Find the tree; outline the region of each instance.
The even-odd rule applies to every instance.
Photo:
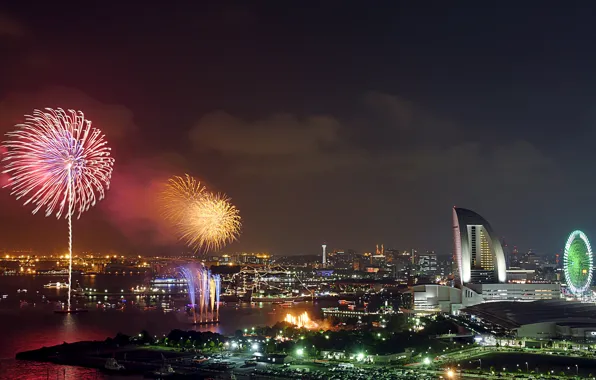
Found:
[[[407,325],[408,321],[406,316],[403,314],[397,314],[399,315],[391,316],[386,326],[387,331],[394,332],[401,332],[407,329]]]
[[[141,344],[149,343],[153,343],[154,339],[153,338],[149,332],[145,330],[142,330],[140,334],[139,334],[140,336],[138,340]]]

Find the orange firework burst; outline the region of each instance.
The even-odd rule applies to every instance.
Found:
[[[183,177],[174,176],[166,183],[165,188],[161,195],[161,204],[164,217],[174,225],[179,232],[179,237],[195,250],[203,249],[208,250],[218,250],[227,244],[237,239],[241,226],[241,219],[238,210],[225,195],[209,192],[201,182],[187,174]]]
[[[181,225],[182,239],[186,241],[188,245],[197,249],[203,248],[209,250],[218,250],[227,244],[237,239],[241,226],[241,219],[238,210],[225,195],[205,192],[199,201],[193,202],[189,210],[187,220]]]

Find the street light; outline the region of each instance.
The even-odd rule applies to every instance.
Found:
[[[298,348],[296,352],[298,356],[303,356],[304,352],[305,351],[301,348]]]
[[[454,376],[454,371],[450,369],[447,371],[447,375],[449,378],[453,378]]]
[[[527,373],[528,371],[529,373],[529,369],[528,362],[525,362],[526,366]]]
[[[427,357],[423,359],[423,363],[426,365],[429,365],[431,362],[430,358]]]
[[[578,364],[575,365],[576,369],[576,375],[579,375],[579,369]]]

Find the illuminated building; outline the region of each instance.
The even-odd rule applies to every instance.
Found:
[[[497,284],[468,284],[460,289],[451,287],[433,284],[416,285],[411,288],[414,298],[414,312],[447,312],[456,313],[463,308],[481,304],[506,301],[509,302],[529,302],[549,300],[559,300],[561,297],[561,288],[560,284],[539,283],[519,283]]]
[[[380,247],[377,243],[376,247],[376,251],[375,255],[378,256],[384,256],[385,251],[384,246],[384,244],[381,244]]]
[[[456,288],[432,284],[426,284],[424,285],[415,285],[410,290],[413,295],[413,304],[415,312],[445,312],[449,313],[456,309],[461,308],[461,290]]]
[[[430,251],[425,253],[418,256],[418,261],[419,273],[427,275],[432,275],[436,274],[438,270],[437,265],[437,256],[435,252]]]
[[[453,207],[453,226],[455,259],[457,263],[459,279],[461,284],[474,283],[492,283],[497,282],[502,283],[506,282],[506,264],[503,249],[498,238],[487,221],[478,214],[470,210]]]
[[[543,300],[557,300],[561,298],[561,284],[539,283],[510,283],[508,284],[470,284],[462,289],[462,302],[464,306],[468,306],[487,302],[506,301],[520,301],[525,302]]]
[[[322,265],[325,266],[326,266],[327,262],[326,257],[326,244],[322,244],[322,254],[323,252],[322,261]]]
[[[234,259],[237,264],[243,265],[241,264],[249,264],[266,265],[272,263],[272,258],[270,254],[266,253],[236,253]]]

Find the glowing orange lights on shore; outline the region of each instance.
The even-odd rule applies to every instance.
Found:
[[[304,327],[307,328],[316,328],[317,324],[313,321],[310,318],[307,312],[306,311],[301,314],[297,316],[295,316],[289,313],[286,316],[284,320],[286,322],[294,325],[300,328]]]

